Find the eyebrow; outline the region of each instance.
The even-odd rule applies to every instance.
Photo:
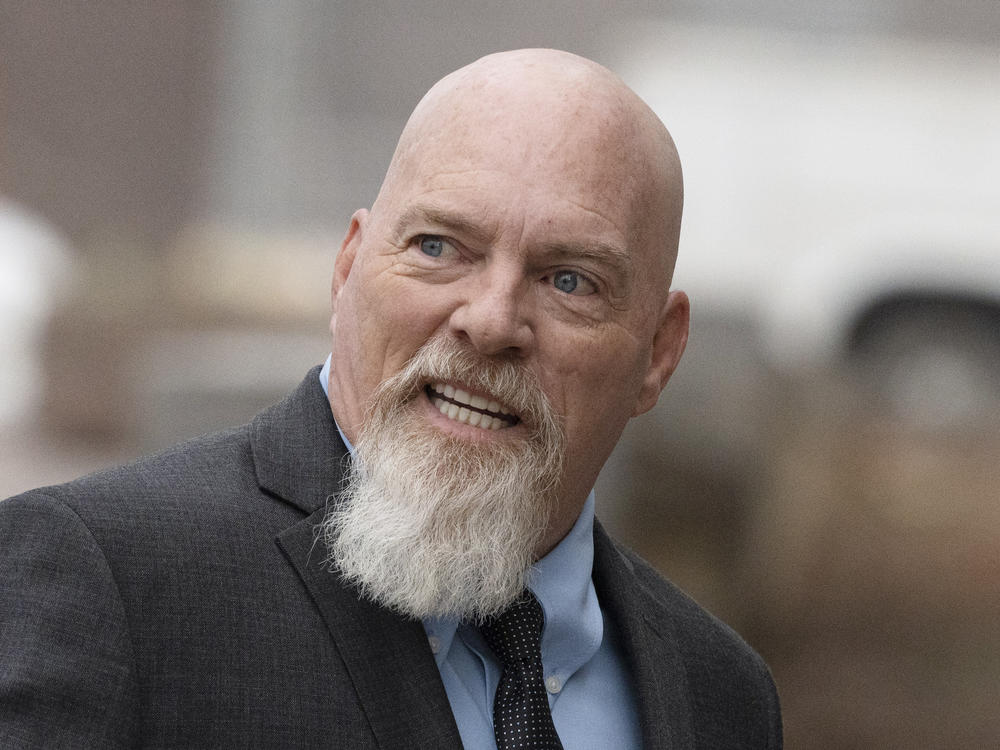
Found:
[[[488,244],[493,238],[493,233],[469,220],[436,207],[423,204],[416,204],[406,208],[397,221],[394,228],[394,236],[399,238],[406,234],[410,225],[417,223],[424,222],[435,225],[481,244]]]
[[[598,241],[592,241],[582,245],[551,244],[544,247],[544,255],[559,260],[573,261],[575,260],[589,262],[608,267],[616,277],[619,282],[627,283],[632,280],[634,272],[634,264],[630,255],[618,247]]]

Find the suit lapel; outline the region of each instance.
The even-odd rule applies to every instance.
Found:
[[[634,678],[639,707],[644,749],[653,750],[684,750],[695,747],[685,669],[670,623],[670,613],[664,603],[655,598],[639,581],[633,564],[614,544],[599,523],[595,522],[595,554],[594,583],[602,606],[616,624]]]
[[[318,380],[318,368],[314,368],[288,398],[254,418],[249,430],[259,487],[310,515],[278,535],[278,545],[305,584],[336,644],[379,747],[387,749],[462,749],[461,741],[441,679],[421,624],[398,616],[365,600],[324,564],[325,550],[315,534],[328,504],[340,489],[348,453],[338,433],[326,397]]]
[[[279,544],[306,584],[337,646],[378,743],[381,748],[433,749],[462,747],[457,727],[422,625],[418,621],[408,620],[360,598],[356,590],[345,585],[339,576],[322,563],[324,551],[315,540],[315,528],[323,519],[323,509],[279,535]]]

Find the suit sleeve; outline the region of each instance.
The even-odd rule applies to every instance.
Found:
[[[120,595],[105,556],[90,531],[72,508],[37,491],[0,502],[0,748],[114,748],[135,745],[137,738],[137,690],[132,647]]]

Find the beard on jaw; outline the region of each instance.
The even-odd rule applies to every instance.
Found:
[[[418,619],[438,616],[480,621],[502,610],[522,592],[556,499],[565,453],[563,430],[539,385],[529,370],[510,361],[487,359],[445,338],[427,342],[402,371],[383,382],[372,398],[337,505],[328,514],[321,526],[331,565],[372,601]],[[478,441],[457,438],[433,428],[412,404],[427,383],[453,381],[489,395],[513,411],[527,429],[518,438]]]

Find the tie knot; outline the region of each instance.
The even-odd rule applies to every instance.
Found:
[[[531,591],[526,589],[519,598],[499,614],[489,619],[479,628],[488,644],[504,665],[512,664],[520,660],[541,660],[540,646],[544,617],[540,603]]]

